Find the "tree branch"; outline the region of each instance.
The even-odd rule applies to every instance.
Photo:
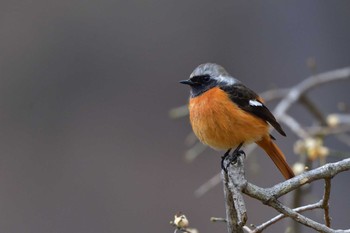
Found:
[[[334,230],[331,229],[326,226],[308,218],[285,206],[279,201],[276,199],[270,199],[268,205],[269,205],[274,208],[281,213],[306,226],[316,230],[320,232],[329,233],[334,233]]]
[[[241,179],[239,178],[244,178],[244,172],[243,159],[239,159],[235,165],[231,165],[231,167],[237,167],[237,169],[230,169],[228,172],[222,171],[222,175],[223,179],[225,200],[226,213],[227,225],[229,233],[243,233],[243,227],[247,220],[247,215],[245,205],[242,194],[242,190],[243,188],[241,184],[242,180],[236,180],[236,178]],[[229,161],[225,161],[224,167],[228,165]]]
[[[274,116],[275,114],[276,119],[280,119],[287,111],[290,107],[293,104],[300,99],[301,95],[315,87],[329,82],[343,80],[350,78],[350,67],[346,67],[344,68],[335,70],[311,76],[298,84],[292,88],[288,94],[276,107],[274,111]]]
[[[331,178],[326,178],[325,181],[324,193],[323,198],[322,207],[324,210],[324,217],[327,228],[331,226],[331,219],[329,215],[329,203],[331,188]]]
[[[285,216],[287,216],[302,224],[318,231],[327,233],[342,232],[350,232],[350,230],[334,230],[329,228],[330,224],[329,210],[328,206],[330,193],[330,180],[339,173],[345,171],[350,170],[350,159],[345,159],[335,163],[331,163],[310,171],[304,173],[276,185],[270,188],[262,188],[248,182],[244,177],[243,158],[239,157],[237,163],[229,167],[228,173],[225,178],[229,181],[225,185],[236,197],[240,194],[236,192],[240,190],[247,195],[260,201],[264,204],[272,207]],[[294,209],[292,209],[284,205],[277,199],[282,196],[308,183],[310,183],[320,179],[326,179],[324,196],[320,202],[310,205]],[[230,220],[233,222],[242,230],[242,219],[246,216],[244,202],[241,202],[241,197],[237,198],[231,198],[234,202],[238,200],[239,204],[235,203],[231,204],[229,202],[227,208],[232,208],[234,205],[236,215],[227,215],[228,219],[236,216],[236,220]],[[321,224],[298,213],[312,208],[323,208],[325,211],[325,217],[326,225]],[[263,225],[263,229],[275,222],[282,218],[282,216],[277,216]],[[258,228],[258,232],[262,230],[262,229]],[[239,210],[245,210],[243,212]]]
[[[287,180],[272,187],[264,189],[254,185],[247,182],[246,186],[243,190],[243,192],[250,196],[260,200],[264,202],[268,202],[272,198],[278,198],[301,186],[305,184],[310,183],[316,180],[329,178],[330,179],[337,174],[341,172],[346,171],[350,169],[350,158],[338,162],[332,163],[327,164],[323,166],[307,172],[305,172],[291,179]]]
[[[286,217],[288,217],[287,216],[283,214],[279,214],[279,215],[256,227],[252,232],[253,233],[259,233],[261,232],[269,226],[273,224]],[[300,213],[310,210],[316,209],[318,208],[322,208],[323,203],[323,199],[318,202],[313,204],[307,205],[293,209],[295,212]]]

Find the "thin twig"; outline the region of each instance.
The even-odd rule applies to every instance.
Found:
[[[297,208],[297,207],[302,205],[302,201],[304,194],[304,188],[306,188],[306,186],[304,187],[299,188],[295,190],[294,191],[292,195],[290,195],[290,196],[292,200],[292,205],[289,207],[293,208]],[[301,225],[297,222],[292,219],[290,219],[289,223],[287,223],[291,230],[291,233],[297,233],[301,231]]]
[[[195,190],[194,194],[196,197],[200,197],[202,196],[210,190],[214,188],[216,186],[222,181],[221,177],[221,173],[217,173],[216,175],[211,178],[203,184],[198,188]]]
[[[303,129],[303,128],[294,118],[287,114],[284,114],[282,118],[281,116],[280,122],[282,122],[286,125],[299,137],[304,139],[309,137],[309,133]]]
[[[324,218],[326,226],[329,227],[331,226],[331,220],[329,212],[329,203],[331,188],[331,180],[330,178],[326,178],[325,181],[324,193],[322,206],[324,210]]]
[[[255,233],[259,233],[261,232],[269,226],[273,224],[286,217],[287,216],[283,214],[279,214],[279,215],[256,227],[252,232]],[[323,200],[320,200],[320,201],[316,203],[303,206],[293,209],[295,212],[299,213],[319,208],[322,208],[323,202]]]
[[[226,224],[227,220],[226,218],[211,217],[210,220],[212,222],[225,222]]]
[[[276,199],[270,199],[268,203],[271,206],[281,213],[306,226],[316,230],[320,232],[327,233],[334,233],[334,230],[331,229],[326,226],[315,221],[300,214],[286,206]]]
[[[312,136],[323,136],[327,135],[328,136],[332,135],[343,134],[349,132],[350,132],[350,124],[348,125],[340,125],[336,127],[330,126],[321,127],[319,126],[315,126],[307,128],[307,132]]]
[[[276,119],[279,119],[285,114],[292,104],[299,100],[300,96],[311,89],[315,87],[329,82],[343,80],[350,78],[350,67],[346,67],[344,68],[335,70],[311,76],[298,84],[292,88],[288,94],[276,107],[274,111],[274,116],[275,114]]]
[[[195,145],[188,150],[187,151],[185,155],[186,162],[191,162],[204,151],[207,147],[203,144],[201,142],[197,142]]]
[[[327,123],[323,113],[317,107],[306,94],[302,94],[300,98],[300,103],[304,105],[307,110],[320,122],[320,124],[324,126],[328,124]]]
[[[290,89],[290,88],[277,88],[279,89],[274,89],[270,90],[260,93],[260,97],[264,100],[264,102],[274,101],[273,100],[285,98],[284,97],[289,93]]]

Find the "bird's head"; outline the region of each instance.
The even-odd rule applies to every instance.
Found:
[[[188,80],[184,80],[180,81],[180,83],[189,85],[191,88],[191,97],[196,97],[209,90],[212,88],[219,86],[232,85],[239,81],[230,76],[227,72],[222,66],[212,63],[206,63],[200,65],[196,68],[194,70],[191,74]]]

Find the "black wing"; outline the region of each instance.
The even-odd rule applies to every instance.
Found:
[[[281,135],[286,136],[286,135],[282,128],[273,115],[265,105],[258,100],[259,96],[253,91],[248,88],[242,84],[236,84],[232,85],[219,87],[229,94],[230,99],[242,109],[270,123]]]

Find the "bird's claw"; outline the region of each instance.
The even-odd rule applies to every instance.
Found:
[[[226,152],[223,157],[222,155],[221,167],[225,172],[226,174],[227,172],[227,170],[230,165],[233,164],[233,165],[237,163],[239,157],[243,155],[245,159],[246,157],[246,155],[244,151],[242,150],[236,150],[231,154],[230,154]],[[225,165],[224,161],[227,159],[228,161],[229,162]]]

